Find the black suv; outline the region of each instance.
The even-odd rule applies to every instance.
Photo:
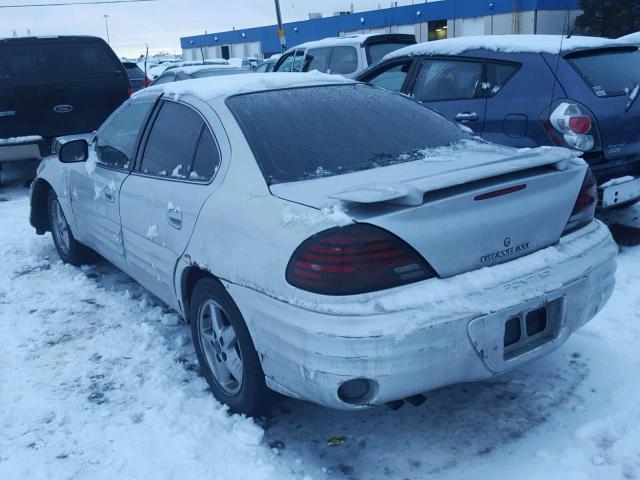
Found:
[[[95,37],[73,36],[33,37],[0,39],[0,162],[11,161],[36,160],[51,153],[52,139],[59,136],[90,132],[98,128],[111,113],[132,93],[131,84],[124,66],[104,40]]]

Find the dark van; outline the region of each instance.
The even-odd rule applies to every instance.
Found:
[[[0,162],[9,161],[36,160],[51,153],[51,141],[58,136],[91,132],[97,129],[112,112],[132,93],[130,80],[124,67],[112,49],[101,38],[78,36],[62,36],[58,37],[33,37],[0,39]]]

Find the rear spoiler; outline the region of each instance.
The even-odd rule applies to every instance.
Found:
[[[407,34],[381,34],[377,35],[374,35],[367,38],[362,42],[362,46],[365,47],[372,45],[384,43],[405,43],[408,45],[417,44],[416,40],[415,35]]]
[[[418,206],[424,204],[424,194],[431,192],[438,191],[465,183],[483,180],[498,176],[546,166],[561,171],[566,170],[573,161],[579,164],[584,164],[578,153],[564,149],[554,149],[542,155],[538,152],[514,156],[510,158],[503,158],[492,162],[464,168],[456,168],[431,175],[416,178],[400,183],[379,183],[358,185],[347,190],[330,195],[329,198],[346,202],[360,204],[387,204],[407,206]]]

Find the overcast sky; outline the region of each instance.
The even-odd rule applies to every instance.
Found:
[[[104,15],[108,15],[111,44],[120,56],[137,56],[144,52],[145,44],[149,44],[151,53],[162,51],[180,52],[179,37],[207,32],[216,32],[238,28],[244,28],[275,23],[274,0],[158,0],[154,2],[131,4],[34,7],[0,9],[0,37],[12,36],[15,29],[18,35],[82,34],[99,35],[106,39],[106,32]],[[308,18],[308,12],[321,12],[327,15],[339,10],[349,10],[352,3],[358,11],[391,6],[391,0],[281,0],[282,11],[285,22]],[[0,0],[0,6],[65,2],[65,0]],[[398,1],[398,5],[411,4],[411,0]]]

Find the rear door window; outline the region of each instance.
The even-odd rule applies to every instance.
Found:
[[[74,41],[72,42],[31,43],[11,43],[0,46],[0,65],[4,74],[10,77],[53,77],[69,79],[98,77],[123,71],[119,61],[106,45],[95,41]]]
[[[342,75],[354,73],[357,69],[358,63],[357,51],[355,47],[342,46],[340,47],[334,47],[331,56],[329,67],[329,72],[332,74],[342,74]]]
[[[307,72],[310,71],[317,70],[325,74],[329,68],[329,64],[331,57],[332,48],[330,47],[309,49],[305,58],[303,71]]]
[[[194,160],[189,170],[189,178],[192,180],[207,181],[213,178],[219,167],[220,163],[220,155],[218,147],[210,130],[205,125],[196,150]]]
[[[95,144],[95,150],[98,164],[112,168],[123,169],[128,169],[135,154],[134,150],[138,136],[156,99],[146,99],[142,101],[130,102],[114,113],[96,135]]]
[[[602,97],[623,95],[631,91],[640,80],[640,51],[635,47],[579,52],[565,57],[574,67],[596,95]]]
[[[486,96],[491,97],[497,94],[517,72],[520,69],[521,65],[517,64],[486,62],[486,80],[483,84],[483,89]]]
[[[202,118],[193,109],[174,102],[164,101],[150,131],[140,167],[140,172],[170,178],[187,178],[204,125]]]
[[[422,102],[471,99],[482,96],[483,62],[433,59],[435,60],[424,60],[416,81],[414,89],[415,99]]]
[[[220,164],[220,154],[218,146],[213,135],[201,116],[189,107],[173,102],[165,101],[155,120],[149,135],[139,170],[143,173],[169,178],[208,182],[216,173]]]

